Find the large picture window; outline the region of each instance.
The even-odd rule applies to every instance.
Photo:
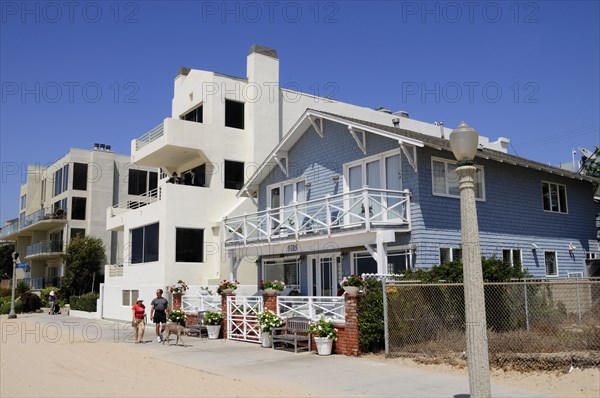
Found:
[[[176,228],[176,255],[175,262],[203,262],[203,249],[204,245],[203,238],[203,229]]]
[[[158,176],[158,172],[149,172],[142,170],[133,169],[129,169],[128,190],[129,195],[142,195],[149,191],[157,188]]]
[[[225,99],[225,126],[240,129],[244,129],[244,119],[245,115],[244,108],[244,103],[232,100]]]
[[[458,248],[441,247],[439,250],[440,256],[440,264],[443,264],[455,261],[460,261],[462,258],[462,249]]]
[[[56,196],[68,189],[69,175],[69,165],[67,164],[62,167],[62,168],[57,170],[54,174],[54,196]]]
[[[411,249],[397,249],[388,251],[387,258],[387,274],[402,274],[404,271],[413,267],[414,257],[414,251]],[[378,272],[376,260],[368,253],[364,252],[355,253],[353,257],[353,269],[352,273],[359,275],[366,274],[377,274]]]
[[[181,116],[181,119],[188,121],[199,123],[203,123],[203,106],[200,106],[196,108]]]
[[[503,258],[503,262],[509,264],[514,268],[520,269],[522,261],[521,256],[521,250],[519,249],[504,249],[502,250]]]
[[[283,281],[287,288],[300,291],[300,277],[299,279],[300,271],[299,269],[300,265],[300,259],[295,257],[291,258],[267,259],[263,260],[262,269],[262,280],[276,280]]]
[[[78,197],[73,197],[72,200],[71,215],[71,219],[76,220],[85,220],[86,218],[86,198]]]
[[[568,213],[567,202],[567,198],[566,187],[565,185],[547,182],[542,182],[542,187],[543,207],[545,211],[564,213]]]
[[[131,262],[132,264],[158,261],[159,255],[159,248],[158,244],[159,240],[159,223],[153,224],[131,230]]]
[[[459,198],[460,194],[458,184],[459,179],[456,170],[457,166],[455,161],[432,158],[432,180],[433,194],[439,196],[446,196]],[[475,198],[481,200],[485,200],[484,177],[484,170],[482,166],[476,165],[477,170],[475,174]]]

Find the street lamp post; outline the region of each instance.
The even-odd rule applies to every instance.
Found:
[[[12,281],[11,306],[10,311],[8,317],[10,319],[18,318],[17,317],[15,310],[15,300],[16,278],[16,266],[18,259],[19,255],[17,252],[13,252],[12,254],[13,262]]]
[[[484,398],[491,397],[486,316],[484,288],[475,197],[475,173],[477,169],[473,165],[479,137],[477,131],[470,127],[466,123],[462,122],[450,135],[450,146],[458,162],[458,167],[456,171],[459,177],[459,182],[461,213],[461,228],[466,325],[467,356],[470,390],[470,397],[475,398]]]

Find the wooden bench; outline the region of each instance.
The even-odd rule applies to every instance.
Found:
[[[204,316],[206,311],[199,311],[197,316],[198,322],[196,325],[192,325],[188,326],[189,334],[190,335],[198,335],[199,338],[203,337],[203,333],[207,338],[208,336],[208,331],[206,325],[204,325]]]
[[[275,350],[278,343],[283,343],[283,347],[285,347],[289,344],[294,346],[294,352],[297,353],[299,349],[307,349],[310,353],[311,349],[311,341],[310,334],[308,334],[308,330],[310,321],[308,319],[300,317],[290,317],[285,320],[285,325],[282,327],[274,328],[272,332],[273,341],[272,346]]]

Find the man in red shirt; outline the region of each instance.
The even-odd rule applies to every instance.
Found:
[[[143,299],[138,298],[136,304],[133,305],[132,310],[132,326],[134,329],[134,338],[136,343],[142,343],[145,341],[143,340],[145,329],[145,307],[143,303]],[[138,328],[140,331],[140,337],[138,341]]]

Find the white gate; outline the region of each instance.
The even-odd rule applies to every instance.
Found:
[[[253,342],[260,342],[261,335],[258,320],[258,313],[263,310],[263,297],[259,296],[227,296],[227,339]]]

